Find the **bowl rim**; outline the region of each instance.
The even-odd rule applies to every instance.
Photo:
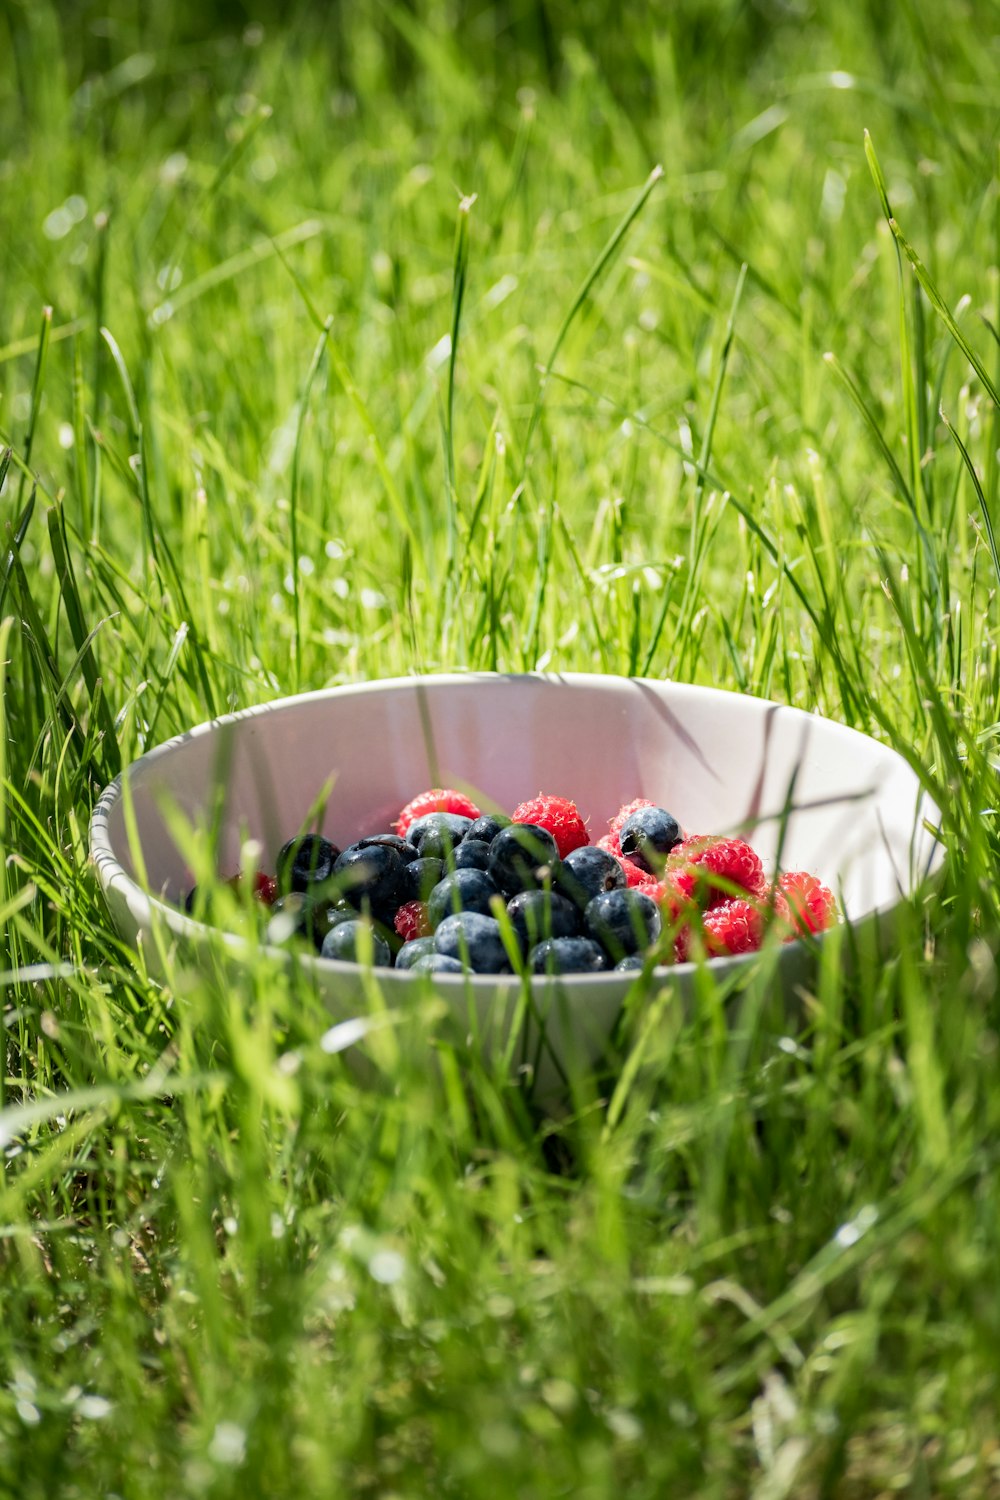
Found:
[[[860,740],[907,768],[917,785],[914,828],[940,813],[910,763],[896,749],[839,721],[753,694],[660,678],[584,672],[500,672],[469,670],[376,678],[283,696],[208,719],[163,741],[129,763],[103,790],[92,812],[89,829],[90,853],[105,900],[112,888],[124,898],[138,926],[150,928],[158,921],[178,937],[194,942],[219,941],[244,959],[254,952],[324,974],[355,978],[364,968],[356,963],[297,952],[268,943],[253,944],[245,937],[196,920],[179,908],[152,893],[126,872],[112,846],[109,830],[110,815],[122,798],[126,779],[143,772],[187,742],[227,726],[301,704],[371,693],[387,693],[424,684],[446,686],[491,683],[553,682],[583,687],[609,683],[664,687],[707,700],[722,698],[756,703],[802,720],[815,720],[849,740]],[[590,988],[619,986],[624,994],[633,983],[655,976],[657,982],[692,974],[704,960],[690,960],[641,970],[547,975],[433,973],[416,975],[407,970],[374,968],[370,971],[379,982],[386,978],[392,986],[429,980],[446,988],[513,989],[529,978],[533,988],[544,989],[555,979]],[[932,841],[924,868],[910,893],[911,897],[926,886],[943,862],[944,846],[939,837],[928,828]],[[908,896],[902,893],[896,901],[882,903],[852,921],[842,915],[835,927],[855,928],[887,918]],[[763,950],[711,959],[712,972],[732,974],[755,962]],[[817,952],[826,932],[800,937],[780,946],[794,951],[805,945]]]

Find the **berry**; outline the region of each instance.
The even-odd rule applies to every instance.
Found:
[[[485,871],[488,865],[490,844],[483,840],[471,838],[467,835],[458,846],[454,853],[454,869],[477,869]]]
[[[254,876],[252,895],[254,899],[269,907],[273,905],[278,893],[277,881],[274,877],[258,869]]]
[[[426,954],[436,954],[433,936],[420,936],[405,942],[396,955],[394,968],[405,970],[412,968],[417,960]]]
[[[358,963],[365,961],[370,946],[371,964],[377,967],[388,967],[392,965],[392,954],[388,943],[373,927],[371,923],[363,919],[356,918],[338,923],[327,933],[322,943],[321,957]]]
[[[547,879],[551,879],[558,864],[558,850],[554,837],[548,830],[529,824],[513,824],[499,832],[491,844],[488,871],[501,892],[508,898],[520,891],[544,885]]]
[[[395,833],[402,836],[406,836],[412,823],[421,816],[434,812],[451,812],[474,819],[480,818],[480,810],[471,800],[462,793],[453,789],[433,789],[420,794],[409,802],[402,810],[393,826]]]
[[[223,883],[246,905],[252,900],[269,908],[261,925],[270,943],[304,940],[327,957],[353,962],[365,958],[406,971],[496,974],[523,970],[517,949],[526,954],[530,973],[549,974],[648,970],[656,963],[753,952],[772,922],[783,941],[824,930],[839,918],[832,890],[804,871],[788,872],[769,885],[757,854],[743,838],[685,837],[674,815],[644,797],[625,803],[609,821],[608,832],[591,845],[581,813],[570,799],[543,793],[517,806],[511,820],[501,813],[484,813],[454,789],[436,789],[419,795],[402,810],[391,832],[371,833],[342,851],[317,833],[297,834],[278,853],[275,874],[237,875],[184,895],[184,906],[205,921],[211,914],[212,895]]]
[[[445,859],[464,839],[473,820],[463,815],[446,812],[433,812],[414,820],[409,827],[408,838],[416,847],[420,856]]]
[[[737,899],[717,905],[704,913],[701,924],[705,951],[708,957],[739,954],[756,951],[760,948],[763,934],[763,919],[759,907],[745,900]],[[694,945],[691,926],[684,926],[675,938],[675,952],[679,962],[687,961],[694,950]]]
[[[265,930],[266,942],[282,946],[295,936],[311,937],[308,922],[308,912],[305,898],[301,892],[277,897],[270,910],[270,916]]]
[[[303,919],[306,930],[317,948],[320,948],[328,932],[343,921],[356,918],[357,912],[345,899],[313,897],[307,894],[303,910]]]
[[[633,814],[644,808],[653,808],[655,804],[644,798],[638,798],[620,807],[618,812],[609,821],[609,832],[613,835],[618,836],[624,824]]]
[[[688,837],[676,846],[669,857],[667,872],[680,893],[688,899],[696,899],[707,908],[732,900],[732,886],[758,899],[764,896],[767,884],[759,857],[746,841],[738,838]]]
[[[508,903],[507,912],[524,951],[546,939],[575,937],[580,933],[581,921],[578,909],[567,897],[545,890],[530,890],[518,893]]]
[[[356,841],[354,847],[384,846],[393,848],[405,865],[418,859],[418,851],[414,844],[409,840],[392,833],[383,833],[365,837]]]
[[[643,807],[631,813],[618,830],[619,843],[623,854],[647,870],[654,871],[661,869],[666,857],[683,839],[683,833],[676,818],[661,807]]]
[[[397,907],[404,882],[404,866],[396,850],[389,846],[370,843],[366,845],[354,844],[340,854],[333,867],[333,872],[345,897],[359,912],[365,904],[380,915]]]
[[[316,897],[302,892],[293,892],[275,899],[271,907],[266,932],[267,942],[281,945],[294,936],[307,939],[318,949],[330,930],[344,920],[356,918],[357,913],[347,902],[339,899]]]
[[[658,937],[661,927],[661,917],[656,903],[647,896],[635,890],[619,890],[607,891],[594,898],[588,905],[584,914],[586,925],[592,935],[615,961],[626,955],[647,947]]]
[[[528,956],[528,967],[531,972],[553,974],[598,972],[606,970],[609,966],[608,958],[601,946],[591,939],[578,936],[559,936],[544,940],[532,948]]]
[[[595,896],[607,890],[623,887],[626,883],[625,872],[619,859],[604,849],[594,845],[584,845],[570,852],[564,859],[558,875],[560,890],[582,908]]]
[[[619,837],[617,832],[611,833],[609,832],[597,840],[594,846],[610,854],[619,861],[623,858],[620,843]]]
[[[502,828],[509,826],[511,819],[503,814],[482,814],[474,821],[466,836],[468,840],[480,840],[489,844]]]
[[[490,901],[498,897],[498,890],[494,882],[486,872],[474,869],[464,869],[446,875],[432,890],[427,901],[427,918],[432,930],[436,929],[442,921],[450,915],[462,911],[472,911],[488,916],[491,910]]]
[[[438,953],[461,960],[465,957],[472,973],[495,973],[510,972],[511,966],[502,940],[499,922],[494,918],[478,912],[466,910],[447,917],[441,922],[435,933],[435,946]]]
[[[777,887],[786,900],[788,921],[796,931],[817,933],[833,926],[837,919],[836,900],[831,890],[814,876],[802,871],[780,874]]]
[[[431,891],[446,874],[443,860],[432,858],[418,858],[405,866],[400,891],[404,902],[413,900],[426,901]]]
[[[414,973],[441,972],[464,974],[465,966],[459,958],[436,951],[421,953],[409,966],[409,971]]]
[[[545,829],[554,837],[560,858],[564,858],[572,851],[589,843],[589,838],[585,824],[575,804],[567,798],[541,794],[537,797],[522,803],[514,810],[512,820],[514,824],[529,825]]]
[[[279,850],[276,859],[276,873],[278,885],[283,892],[306,890],[309,886],[320,883],[330,878],[341,850],[328,840],[317,834],[304,834],[290,840]]]
[[[417,938],[430,936],[432,930],[428,917],[426,904],[418,899],[401,905],[395,914],[394,929],[405,944]]]

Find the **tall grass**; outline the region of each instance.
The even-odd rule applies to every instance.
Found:
[[[0,1473],[21,1496],[182,1493],[855,1495],[996,1493],[997,1211],[998,521],[996,39],[975,9],[830,5],[820,13],[685,4],[669,11],[526,3],[360,6],[247,17],[240,8],[21,5],[2,10],[0,332],[3,545],[0,919],[6,1053],[0,1110]],[[432,1003],[370,1031],[359,1081],[325,1012],[262,957],[237,988],[214,972],[159,987],[114,935],[87,858],[87,819],[99,788],[146,747],[210,715],[299,689],[398,673],[460,668],[638,671],[722,685],[815,709],[885,739],[906,755],[941,808],[947,867],[938,891],[904,907],[892,961],[829,942],[814,987],[782,1010],[765,964],[735,1000],[705,970],[694,1014],[638,1017],[622,1067],[556,1116],[539,1111],[502,1077],[443,1051],[440,1074],[426,1066],[441,1020]]]

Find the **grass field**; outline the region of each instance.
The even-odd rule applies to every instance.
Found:
[[[12,450],[3,491],[2,977],[6,1044],[0,1111],[0,1490],[30,1500],[58,1496],[711,1497],[1000,1496],[1000,1038],[997,1025],[1000,504],[998,97],[1000,10],[988,0],[603,5],[597,0],[415,0],[289,8],[1,0],[0,12],[0,442]],[[461,667],[608,671],[713,683],[820,711],[903,750],[940,806],[947,863],[938,893],[904,910],[897,956],[845,979],[832,948],[796,1020],[775,1015],[763,976],[729,1012],[709,974],[697,1014],[660,1032],[610,1110],[605,1090],[556,1120],[484,1076],[448,1090],[425,1067],[434,1015],[405,1016],[365,1086],[321,1042],[330,1018],[264,966],[238,991],[205,981],[180,997],[148,983],[114,935],[87,858],[87,821],[99,789],[142,749],[226,709],[343,681]]]

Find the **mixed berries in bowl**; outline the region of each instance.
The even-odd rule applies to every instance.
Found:
[[[707,975],[729,996],[760,970],[750,951],[761,938],[772,952],[765,978],[775,995],[794,997],[812,978],[817,948],[837,932],[845,944],[892,942],[893,913],[940,863],[936,811],[904,758],[863,734],[800,709],[706,687],[601,674],[461,673],[349,684],[252,707],[196,727],[145,753],[105,790],[92,816],[91,845],[97,877],[122,938],[141,949],[143,970],[181,993],[218,973],[252,1005],[264,949],[337,1020],[404,1018],[416,993],[457,1042],[510,1067],[536,1066],[540,1035],[554,1076],[602,1057],[637,978],[627,965],[648,967],[650,1005],[698,1005]],[[501,810],[545,847],[516,851],[530,875],[521,892],[490,875],[497,839],[512,837],[504,817],[471,833],[478,817]],[[492,960],[511,972],[465,974],[433,967],[418,984],[408,962],[465,961],[473,926],[493,937]],[[418,819],[432,813],[470,821],[461,837],[414,833]],[[468,911],[467,887],[481,877],[497,886],[479,913]],[[381,861],[390,873],[387,888],[366,893],[364,872]],[[386,942],[392,966],[369,968],[377,936]],[[336,852],[306,843],[300,834],[326,832]],[[319,956],[341,942],[363,961]],[[581,816],[555,798],[536,801],[538,790],[570,795]],[[549,967],[593,962],[606,967],[572,969],[552,979]],[[439,796],[440,787],[470,794],[472,806]],[[218,883],[242,870],[236,898]],[[748,829],[751,848],[719,835]],[[819,932],[816,941],[780,941],[806,929]],[[614,910],[623,907],[627,917],[613,942]],[[203,885],[186,912],[195,870]],[[413,880],[441,868],[434,884]]]
[[[493,975],[593,975],[741,955],[758,950],[769,934],[784,943],[825,930],[839,919],[833,891],[807,871],[782,872],[770,878],[753,846],[743,838],[687,833],[673,813],[642,796],[624,803],[595,841],[574,800],[545,793],[517,805],[510,815],[482,810],[465,792],[435,787],[408,801],[387,829],[375,829],[343,847],[316,832],[302,832],[281,845],[273,873],[257,870],[249,882],[233,876],[228,883],[258,904],[265,941],[339,961],[419,973]],[[184,897],[187,912],[210,919],[210,897],[193,888]]]
[[[254,706],[192,728],[141,756],[101,795],[89,827],[94,866],[118,933],[141,952],[143,971],[182,994],[213,973],[250,1004],[274,962],[335,1019],[400,1025],[415,1012],[440,1017],[451,1041],[511,1070],[532,1066],[536,1087],[602,1058],[629,996],[649,995],[650,1010],[700,1004],[708,978],[728,997],[760,974],[778,1006],[811,983],[820,946],[834,956],[871,937],[891,945],[893,913],[941,862],[933,830],[939,815],[906,760],[887,745],[805,710],[697,685],[590,673],[465,672],[348,684]],[[332,847],[304,841],[303,832],[325,834]],[[759,940],[769,951],[762,967],[752,953]],[[240,870],[236,894],[221,887]]]

